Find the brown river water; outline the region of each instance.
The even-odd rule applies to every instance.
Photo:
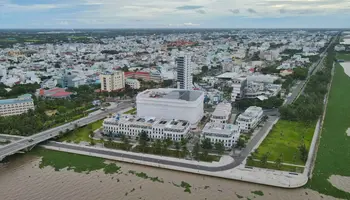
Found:
[[[135,199],[150,200],[214,200],[234,200],[238,199],[245,200],[251,199],[262,200],[320,200],[335,199],[308,189],[283,189],[242,182],[209,177],[142,166],[123,163],[117,163],[123,173],[119,174],[106,174],[102,171],[98,171],[87,174],[64,170],[62,171],[56,171],[50,167],[39,169],[40,158],[33,157],[29,155],[14,159],[5,164],[0,164],[0,200],[131,200]],[[153,182],[148,179],[144,179],[128,173],[129,170],[134,170],[138,172],[144,172],[149,176],[162,178],[165,183]],[[183,180],[191,185],[191,193],[184,192],[184,188],[174,186],[173,183],[180,184]],[[252,193],[252,191],[261,191],[264,195],[257,195]]]

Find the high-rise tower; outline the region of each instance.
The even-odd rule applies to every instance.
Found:
[[[178,89],[183,89],[192,90],[192,72],[191,61],[191,57],[190,55],[183,52],[181,52],[176,59],[177,71],[177,85]]]

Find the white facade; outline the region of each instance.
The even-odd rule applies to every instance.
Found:
[[[237,78],[233,78],[232,81],[232,88],[233,88],[231,96],[231,101],[234,102],[244,97],[244,89],[247,83],[247,79],[244,77],[239,77]]]
[[[222,124],[226,124],[227,123],[229,119],[231,114],[232,106],[230,103],[222,103],[218,104],[211,116],[210,121],[212,123]]]
[[[159,89],[152,89],[144,91],[138,94],[136,98],[137,108],[137,116],[153,116],[158,118],[167,119],[177,119],[189,121],[192,125],[196,125],[202,118],[204,113],[204,92],[195,90],[190,90],[168,89],[161,88]]]
[[[177,77],[178,89],[183,89],[192,90],[192,81],[193,83],[192,76],[191,57],[189,54],[186,54],[184,53],[182,51],[176,59],[177,73]]]
[[[261,121],[263,117],[263,111],[261,107],[252,106],[248,108],[247,108],[244,113],[240,114],[237,119],[236,122],[242,132],[249,132],[249,131],[254,129]]]
[[[109,92],[117,90],[122,89],[125,87],[125,81],[124,72],[120,71],[115,71],[117,72],[106,74],[101,74],[100,76],[101,86],[101,90],[103,91],[107,91]]]
[[[141,86],[139,81],[136,79],[126,79],[125,84],[128,85],[133,89],[140,89]]]
[[[225,124],[207,123],[203,129],[202,132],[201,136],[205,139],[209,138],[211,142],[213,144],[221,142],[223,143],[226,149],[232,148],[232,146],[234,146],[238,140],[240,136],[240,130],[239,126],[231,124]]]
[[[129,136],[135,139],[143,131],[145,131],[150,139],[158,139],[162,140],[168,138],[174,141],[179,141],[183,138],[186,138],[188,133],[190,129],[190,124],[188,121],[171,119],[173,120],[160,119],[153,117],[139,117],[131,115],[126,115],[118,116],[111,118],[105,119],[103,123],[103,129],[105,134],[111,134],[115,135],[122,134]]]
[[[26,112],[31,109],[34,110],[34,106],[33,99],[29,96],[31,95],[23,95],[15,99],[10,99],[0,100],[0,116],[6,116],[19,115]]]

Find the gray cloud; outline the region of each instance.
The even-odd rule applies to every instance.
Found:
[[[205,10],[201,9],[200,10],[196,10],[197,13],[202,14],[206,14],[207,12]]]
[[[323,12],[323,10],[319,10],[305,9],[299,9],[301,10],[295,9],[280,9],[279,12],[281,14],[293,14],[300,15],[313,14]]]
[[[252,14],[256,14],[257,12],[257,11],[251,8],[248,8],[247,11]]]
[[[345,3],[349,1],[347,0],[327,0],[309,1],[302,1],[284,0],[268,0],[266,1],[265,1],[257,3],[257,5],[267,6],[282,5],[288,5],[292,6],[293,5],[297,6],[298,5],[302,5],[307,6],[305,5],[312,6],[331,5]]]
[[[230,12],[234,14],[239,14],[240,12],[240,10],[238,9],[229,9],[229,13]]]
[[[186,5],[184,6],[176,7],[177,10],[194,10],[199,9],[204,7],[202,6],[198,6],[190,5]]]

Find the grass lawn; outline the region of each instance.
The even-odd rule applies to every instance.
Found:
[[[124,114],[136,114],[136,108],[134,108],[130,110],[123,113]]]
[[[344,72],[343,68],[338,64],[337,64],[327,107],[327,111],[321,135],[320,143],[318,149],[316,161],[312,179],[308,182],[307,187],[324,194],[333,196],[337,198],[350,199],[350,193],[345,192],[334,187],[331,184],[327,179],[332,175],[350,176],[350,137],[347,136],[345,132],[350,126],[350,79]]]
[[[153,148],[151,147],[146,147],[144,151],[140,147],[138,144],[133,150],[133,152],[137,152],[140,153],[144,152],[148,154],[151,154],[164,156],[176,158],[185,158],[185,156],[181,150],[178,153],[176,150],[168,149],[167,150],[162,152],[162,154],[159,154],[153,153]],[[216,162],[220,161],[221,156],[208,154],[210,155],[204,156],[201,152],[199,155],[199,161],[207,162],[211,162],[216,161]]]
[[[78,130],[71,131],[57,141],[63,142],[64,141],[71,141],[75,143],[78,143],[82,141],[89,142],[90,142],[90,136],[89,138],[90,130],[87,125],[83,127],[76,129]],[[103,120],[99,120],[91,124],[92,126],[92,130],[94,131],[98,129],[102,126]]]
[[[336,56],[338,60],[341,60],[350,61],[350,54],[341,53],[337,53],[337,56]]]
[[[254,156],[254,159],[260,159],[262,155],[268,152],[270,153],[268,160],[270,161],[274,161],[282,155],[282,162],[287,163],[299,165],[303,165],[305,164],[300,158],[300,153],[298,147],[303,141],[308,150],[311,143],[315,128],[314,124],[310,125],[305,124],[301,122],[295,122],[283,120],[279,120],[261,144],[258,149],[258,154]]]
[[[281,165],[281,167],[279,168],[273,163],[267,163],[266,166],[262,166],[261,163],[262,162],[251,160],[247,160],[247,166],[252,166],[261,168],[265,168],[277,170],[293,172],[302,173],[304,170],[304,168],[300,167],[285,165]]]
[[[118,172],[121,169],[113,163],[107,164],[105,163],[105,159],[96,157],[93,157],[76,154],[56,151],[40,148],[36,148],[29,152],[33,155],[42,157],[39,167],[42,168],[49,166],[53,167],[57,171],[67,168],[68,170],[72,170],[75,172],[83,172],[88,173],[92,171],[100,170],[104,170],[105,174],[110,174]]]

